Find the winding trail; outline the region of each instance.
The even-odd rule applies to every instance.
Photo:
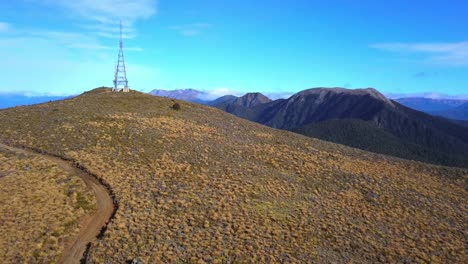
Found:
[[[80,263],[88,244],[97,240],[97,237],[113,215],[115,207],[109,190],[95,177],[86,171],[75,166],[72,162],[64,160],[58,157],[41,153],[31,150],[12,147],[0,143],[0,148],[19,153],[39,156],[48,160],[56,164],[61,169],[71,174],[71,175],[80,177],[85,182],[87,187],[95,194],[97,205],[96,210],[80,219],[81,228],[75,237],[70,238],[69,243],[66,244],[63,252],[62,253],[62,258],[59,263]]]

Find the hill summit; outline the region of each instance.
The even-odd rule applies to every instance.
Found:
[[[233,101],[232,104],[237,105],[239,105],[245,107],[253,107],[266,103],[273,101],[261,93],[247,93]]]
[[[136,259],[146,263],[206,262],[211,263],[255,262],[328,263],[356,262],[361,263],[392,262],[463,262],[465,246],[467,180],[468,170],[436,166],[379,155],[271,128],[241,119],[214,108],[180,101],[181,110],[172,110],[172,100],[136,92],[114,93],[99,91],[60,101],[26,107],[18,107],[0,111],[0,142],[20,147],[28,147],[72,160],[110,185],[119,207],[99,239],[90,245],[87,261],[91,263],[123,263]],[[10,253],[13,246],[0,237],[0,253],[6,262],[35,262],[40,255],[21,256],[27,252]],[[64,237],[63,232],[48,230],[46,224],[34,226],[34,231]],[[7,224],[17,224],[17,219],[2,219],[4,210],[0,201],[0,222]],[[8,177],[11,181],[24,168],[12,166]],[[47,253],[47,248],[30,240],[30,247]],[[255,107],[266,107],[270,104],[286,105],[288,100],[263,104]],[[26,237],[32,229],[24,227],[22,233]],[[55,217],[61,221],[68,222],[66,215]],[[15,199],[15,193],[10,193],[8,199]],[[42,170],[54,170],[45,166]]]
[[[322,88],[313,88],[309,89],[299,92],[291,97],[291,99],[303,98],[309,96],[315,96],[319,99],[314,102],[317,104],[323,103],[327,97],[336,96],[358,96],[371,97],[371,98],[385,103],[393,106],[392,102],[377,90],[373,88],[358,89],[334,88],[326,88],[320,87]]]

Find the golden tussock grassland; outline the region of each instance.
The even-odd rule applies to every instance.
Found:
[[[78,232],[80,226],[79,219],[95,207],[94,195],[88,191],[84,182],[78,176],[73,176],[59,168],[52,162],[40,157],[12,152],[0,148],[0,254],[2,263],[56,263],[60,258],[65,245],[70,238]]]
[[[0,111],[0,140],[9,144],[33,147],[76,160],[93,173],[106,180],[114,190],[120,207],[101,240],[91,246],[88,261],[92,263],[122,263],[137,257],[145,263],[270,263],[274,262],[295,263],[344,263],[406,262],[425,263],[462,263],[466,261],[467,213],[467,170],[435,166],[373,154],[265,127],[237,118],[213,108],[182,102],[180,111],[171,110],[172,101],[139,93],[115,94],[106,89],[98,89],[72,99],[28,107],[19,107]],[[2,238],[2,245],[13,243]]]

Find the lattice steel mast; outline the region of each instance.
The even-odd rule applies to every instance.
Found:
[[[115,70],[115,74],[113,84],[114,82],[114,86],[113,91],[116,92],[128,92],[129,90],[128,85],[128,81],[126,75],[126,69],[124,60],[122,30],[122,23],[120,20],[120,34],[119,51],[117,64]]]

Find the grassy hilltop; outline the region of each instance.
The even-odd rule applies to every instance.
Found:
[[[466,231],[468,227],[467,188],[468,170],[436,166],[378,155],[266,127],[238,118],[214,108],[183,102],[179,111],[171,109],[171,100],[139,93],[114,93],[102,87],[72,99],[27,107],[18,107],[0,111],[0,141],[19,146],[29,146],[76,160],[93,173],[106,180],[115,192],[119,207],[103,238],[91,246],[89,263],[103,263],[105,259],[117,264],[138,257],[145,263],[167,262],[171,263],[320,262],[325,263],[348,262],[368,263],[383,262],[435,262],[460,263],[466,260]]]

